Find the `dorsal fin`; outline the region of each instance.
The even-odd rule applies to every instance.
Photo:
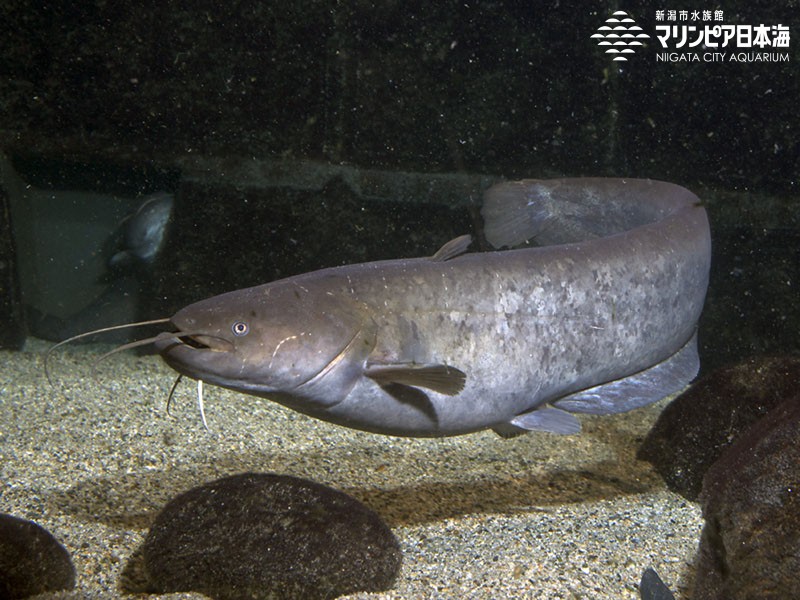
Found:
[[[449,241],[442,246],[434,255],[430,257],[430,260],[440,262],[448,260],[465,252],[472,242],[472,236],[468,234],[464,234]]]

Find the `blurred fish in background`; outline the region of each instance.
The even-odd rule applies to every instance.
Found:
[[[98,251],[105,259],[105,270],[95,281],[103,286],[102,291],[87,304],[78,310],[64,316],[55,315],[32,304],[27,305],[27,316],[29,332],[34,336],[51,341],[59,341],[88,330],[139,319],[139,301],[143,292],[149,287],[150,269],[164,246],[171,220],[174,198],[172,194],[162,191],[144,197],[133,212],[124,217],[116,228],[107,238]],[[125,330],[108,334],[98,339],[110,343],[119,343],[127,341],[129,333]],[[85,341],[95,341],[93,337]]]
[[[110,257],[107,263],[110,273],[150,266],[162,249],[171,217],[174,200],[173,195],[166,192],[158,192],[144,198],[136,211],[125,218],[110,239],[116,250]]]

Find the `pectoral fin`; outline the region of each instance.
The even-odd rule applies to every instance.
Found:
[[[428,389],[446,395],[457,395],[464,387],[467,375],[460,370],[451,366],[438,364],[430,365],[402,364],[368,365],[364,374],[382,385],[393,384],[398,384]]]

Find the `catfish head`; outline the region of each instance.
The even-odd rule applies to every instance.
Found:
[[[189,305],[171,317],[111,326],[75,335],[52,346],[44,356],[45,373],[49,381],[48,358],[55,349],[79,339],[125,328],[166,325],[174,330],[119,346],[96,359],[95,364],[110,355],[124,350],[153,344],[166,363],[179,373],[198,380],[198,404],[203,415],[202,383],[206,382],[249,394],[266,397],[300,411],[317,415],[345,400],[362,377],[368,378],[391,398],[403,403],[415,402],[432,411],[429,392],[455,397],[464,389],[467,377],[465,372],[453,365],[442,362],[409,361],[401,351],[393,357],[384,352],[371,356],[378,343],[378,327],[370,307],[354,296],[349,276],[343,277],[327,270],[226,293]],[[463,252],[470,243],[470,236],[462,236],[447,243],[433,257],[413,260],[443,262]],[[390,341],[398,334],[389,327],[384,333]]]
[[[226,293],[190,305],[177,312],[169,321],[179,331],[157,335],[154,345],[167,364],[180,373],[199,380],[246,393],[274,398],[287,403],[311,403],[323,408],[333,406],[345,398],[365,371],[368,358],[376,344],[377,327],[366,307],[352,298],[330,292],[312,293],[297,282],[286,281]]]

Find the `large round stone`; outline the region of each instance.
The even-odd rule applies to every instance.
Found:
[[[223,478],[185,492],[168,503],[156,519],[146,538],[143,550],[145,572],[154,592],[198,591],[217,599],[323,599],[360,591],[381,591],[389,588],[399,571],[402,557],[397,540],[378,515],[350,496],[319,483],[284,475],[250,473]]]
[[[23,598],[46,592],[73,588],[75,584],[75,570],[68,551],[49,532],[34,522],[5,514],[0,514],[0,599]]]
[[[650,462],[664,478],[669,488],[691,500],[697,500],[702,487],[703,478],[709,468],[740,434],[788,397],[792,396],[800,386],[800,357],[754,357],[736,366],[722,368],[704,377],[666,407],[639,450],[637,458]]]
[[[701,496],[705,521],[699,552],[694,600],[784,600],[800,598],[800,445],[797,440],[800,429],[800,395],[796,395],[777,407],[745,431],[706,473]]]

